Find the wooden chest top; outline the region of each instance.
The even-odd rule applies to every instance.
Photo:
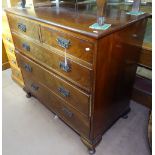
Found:
[[[106,21],[104,22],[109,23],[113,25],[108,29],[103,31],[101,30],[97,30],[97,32],[90,28],[88,27],[91,25],[95,23],[96,23],[96,15],[91,14],[91,15],[80,12],[76,12],[75,10],[71,9],[65,9],[61,8],[57,9],[56,7],[41,7],[37,8],[33,8],[21,9],[16,8],[6,9],[6,11],[11,13],[25,17],[48,24],[62,28],[68,30],[85,35],[94,38],[100,38],[108,34],[121,29],[141,19],[151,16],[150,14],[146,13],[142,15],[136,16],[127,15],[125,10],[117,10],[119,15],[117,18],[116,13],[114,16],[114,12],[110,13],[111,9],[107,9],[105,17]]]

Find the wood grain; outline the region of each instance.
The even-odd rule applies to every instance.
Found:
[[[66,78],[70,81],[74,81],[72,82],[83,88],[87,91],[90,91],[91,89],[91,80],[92,82],[91,75],[92,69],[89,69],[85,67],[80,65],[81,64],[76,63],[69,58],[67,59],[70,69],[69,71],[65,71],[60,67],[60,63],[65,61],[64,55],[60,55],[58,54],[53,50],[51,51],[37,44],[32,42],[30,39],[22,37],[14,33],[13,32],[14,43],[17,49],[22,53],[32,59],[35,60],[42,65],[47,68]],[[29,45],[30,49],[28,52],[24,47],[23,49],[23,44]]]
[[[23,56],[19,53],[16,53],[17,58],[21,69],[23,74],[26,79],[30,79],[34,77],[35,77],[35,79],[39,81],[45,85],[62,98],[71,105],[77,109],[88,117],[89,115],[89,108],[90,96],[75,87],[64,81],[64,80],[49,72],[45,69],[32,61],[29,59]],[[58,88],[62,88],[69,92],[69,96],[64,96],[59,92]],[[31,67],[32,71],[30,72],[26,71],[24,67],[25,64],[27,64]]]

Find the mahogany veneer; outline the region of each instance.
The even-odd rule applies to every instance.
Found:
[[[96,22],[96,16],[86,14],[63,8],[47,7],[37,8],[29,8],[21,10],[16,8],[8,9],[6,10],[15,46],[17,61],[20,67],[24,78],[25,86],[25,90],[28,94],[28,98],[32,95],[39,99],[42,103],[55,113],[67,124],[79,134],[84,144],[94,153],[95,146],[101,141],[103,133],[121,116],[125,115],[129,110],[129,102],[135,77],[137,64],[143,41],[147,19],[151,15],[145,14],[138,16],[127,15],[126,12],[119,10],[121,16],[114,18],[113,14],[106,12],[106,23],[110,23],[113,25],[110,28],[104,31],[100,30],[94,30],[89,28],[90,25]],[[68,65],[64,66],[65,55],[63,46],[66,46],[67,54]]]

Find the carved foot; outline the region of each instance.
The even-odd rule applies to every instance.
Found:
[[[59,118],[56,114],[54,117],[55,120]]]
[[[132,110],[130,108],[124,112],[121,117],[124,119],[127,119],[128,117],[128,113]]]
[[[102,140],[102,136],[100,135],[93,140],[87,139],[83,137],[81,137],[81,141],[85,144],[88,149],[88,153],[91,155],[95,154],[96,151],[95,148],[100,142]]]
[[[32,96],[30,92],[27,92],[26,95],[27,98],[31,98],[31,96]]]
[[[128,115],[126,115],[122,116],[123,119],[127,119],[128,117]]]
[[[95,154],[96,151],[95,148],[88,148],[88,153],[91,155]]]

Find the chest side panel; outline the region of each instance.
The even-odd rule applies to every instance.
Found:
[[[112,123],[118,119],[123,113],[129,109],[129,101],[131,96],[132,90],[133,85],[136,72],[137,64],[143,41],[145,30],[147,20],[145,19],[137,22],[131,25],[124,29],[109,35],[99,40],[97,55],[96,69],[95,90],[93,113],[91,136],[94,138],[100,135],[112,125]]]

